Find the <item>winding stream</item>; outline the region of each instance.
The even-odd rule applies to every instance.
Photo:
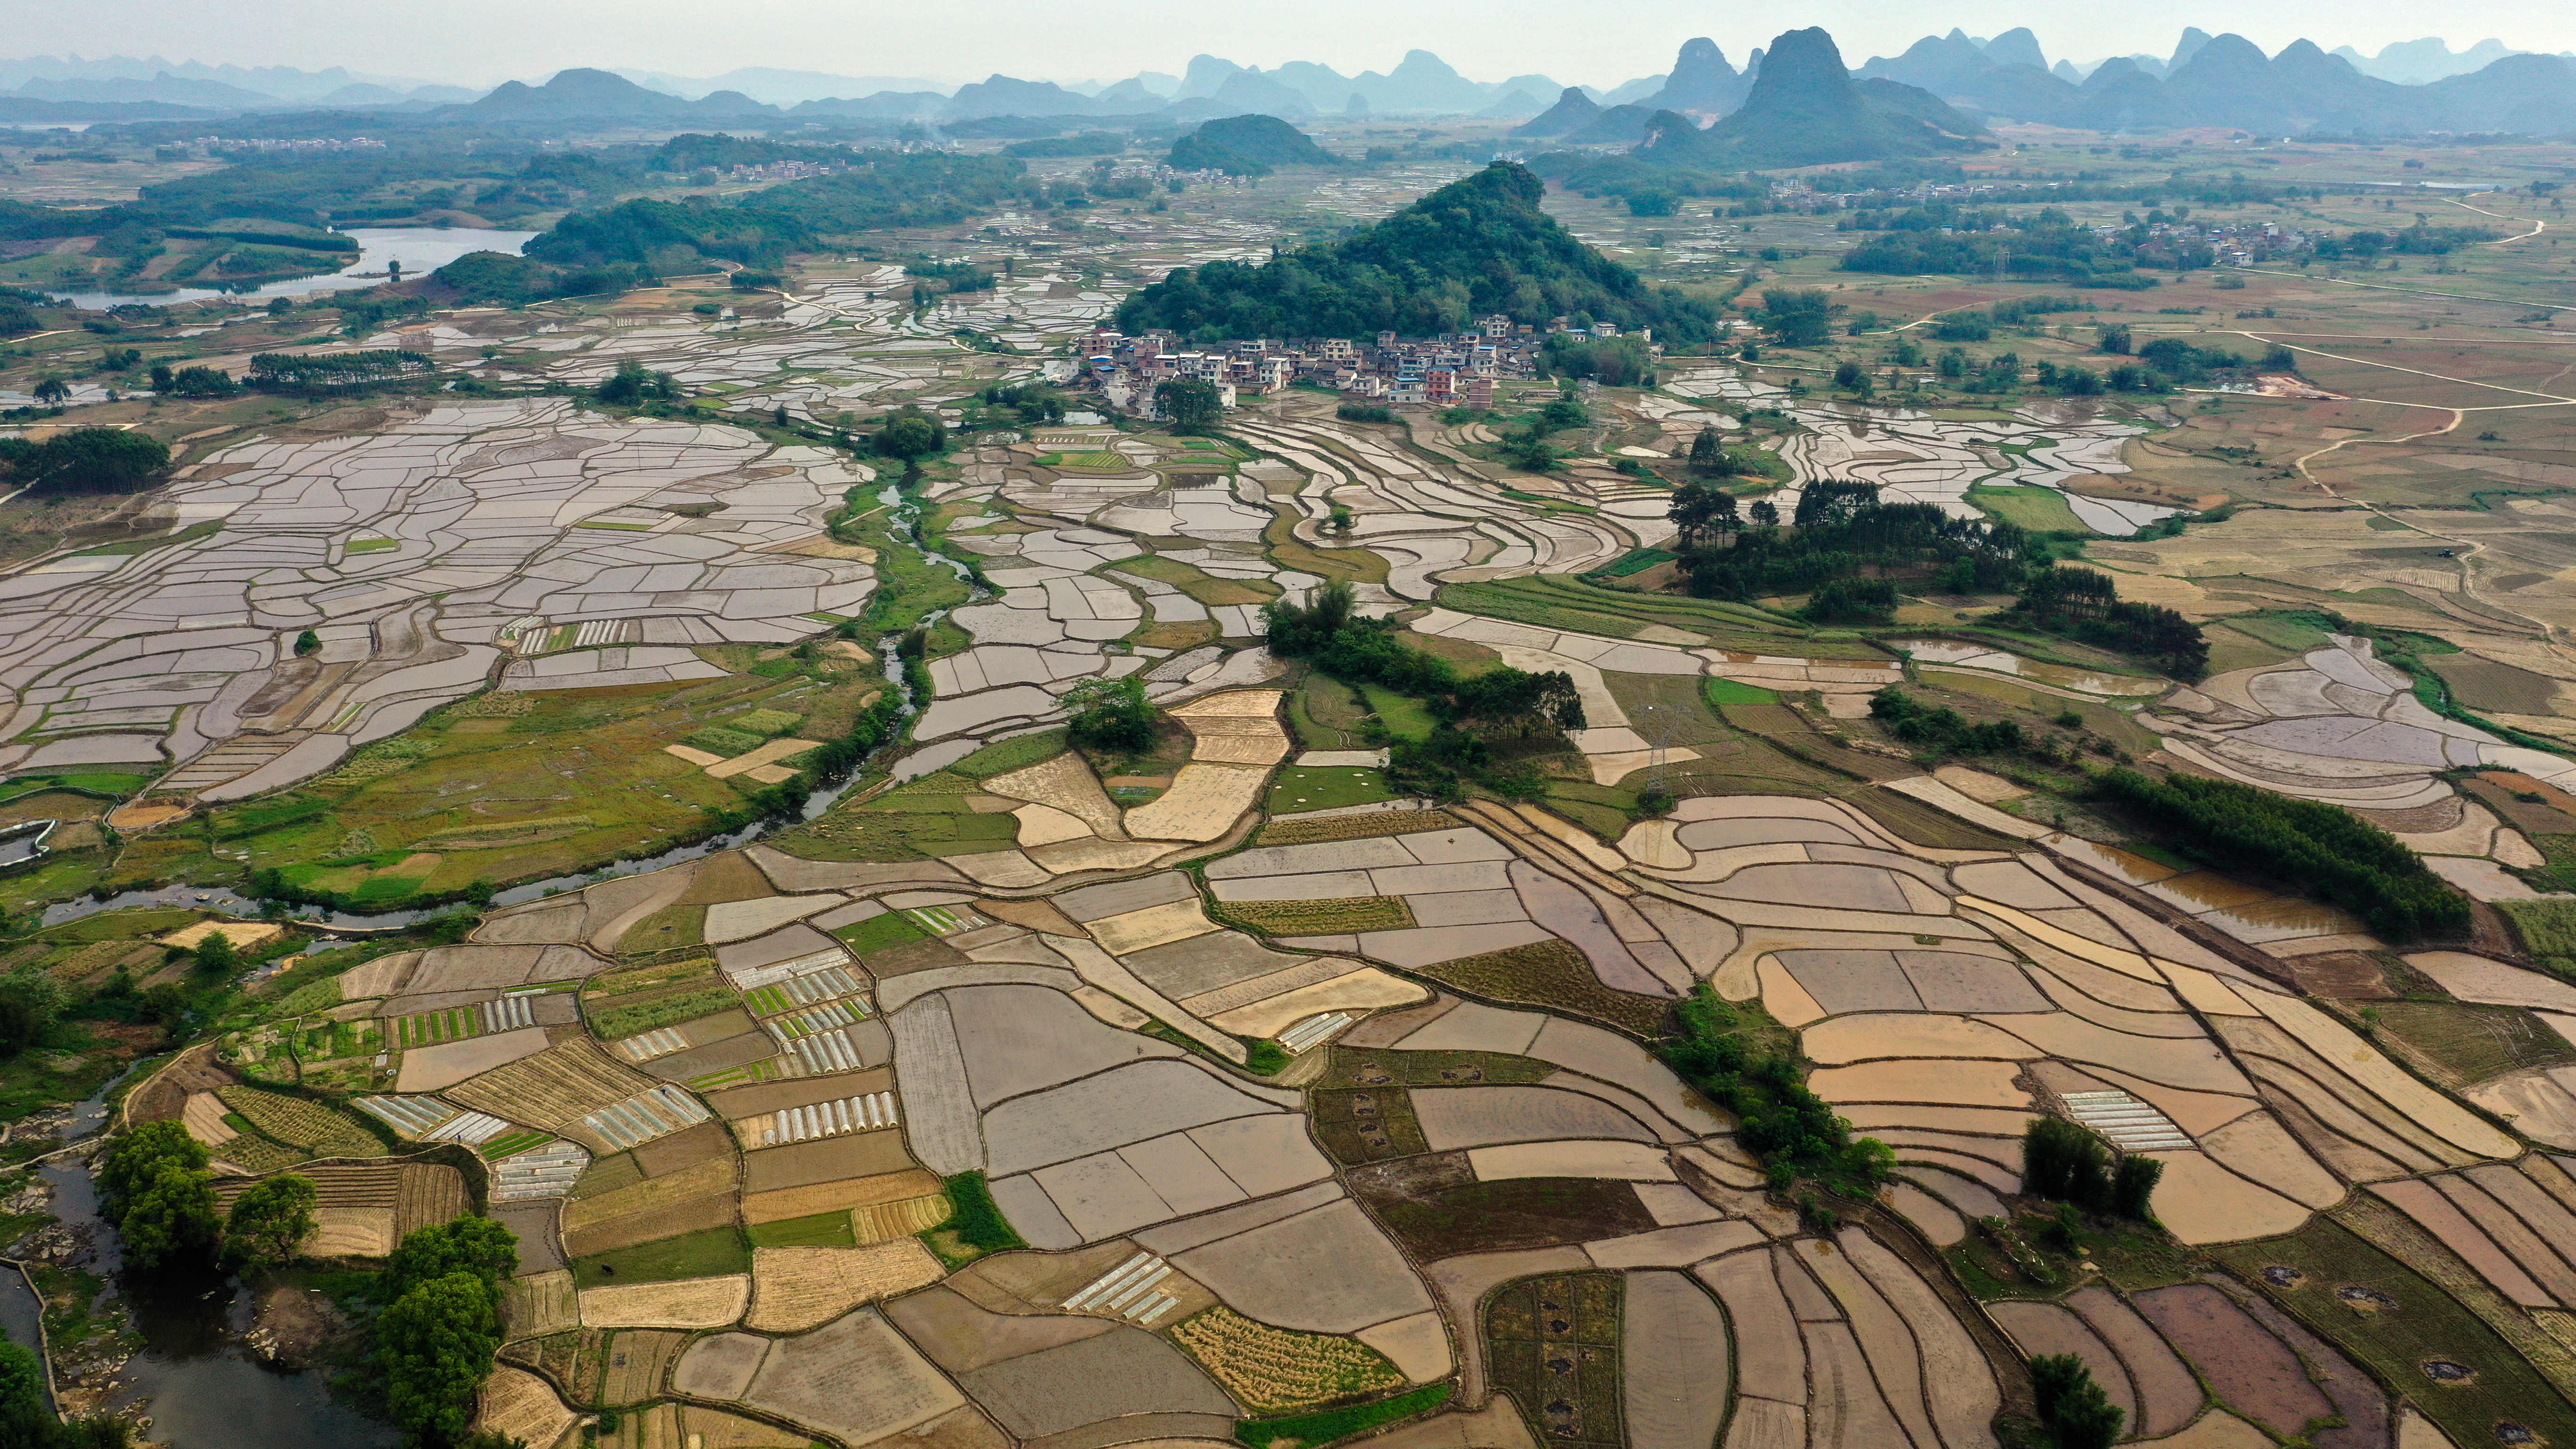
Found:
[[[495,893],[491,907],[514,906],[611,878],[651,872],[751,843],[774,827],[766,819],[736,831],[646,857],[623,858],[580,873],[524,883]],[[148,907],[182,907],[208,910],[243,918],[258,918],[266,903],[231,889],[180,884],[151,890],[133,890],[102,898],[79,898],[49,905],[41,919],[49,927],[108,911]],[[890,484],[876,495],[902,533],[925,558],[951,570],[970,587],[969,604],[991,597],[963,562],[930,548],[920,529],[921,498]],[[366,933],[398,930],[456,908],[448,907],[367,915],[305,907],[292,918],[344,931]],[[917,714],[927,702],[914,698],[895,648],[904,630],[888,635],[881,647],[884,675],[902,700],[906,715]],[[810,821],[828,811],[860,776],[855,771],[850,779],[811,794],[800,817]],[[914,627],[930,628],[954,611],[941,608],[924,615]]]

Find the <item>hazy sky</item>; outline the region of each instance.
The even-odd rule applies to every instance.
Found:
[[[1681,40],[1708,34],[1737,62],[1783,28],[1819,24],[1832,31],[1850,63],[1898,51],[1926,32],[1958,26],[1977,36],[2029,24],[2051,59],[2170,52],[2183,25],[2240,33],[2270,51],[2301,37],[2375,53],[2385,43],[2441,33],[2457,50],[2491,35],[2524,50],[2576,50],[2576,6],[2561,0],[2456,0],[2438,7],[2387,0],[2273,0],[2269,4],[2041,5],[2004,0],[1935,4],[1829,0],[1787,7],[1660,0],[1504,0],[1411,6],[1377,0],[1207,1],[1045,0],[737,0],[721,5],[655,0],[446,0],[439,4],[352,5],[343,0],[81,0],[76,5],[0,0],[0,49],[8,54],[157,55],[172,59],[356,70],[465,84],[540,78],[566,66],[633,67],[701,77],[744,65],[965,81],[997,72],[1028,78],[1114,80],[1144,69],[1178,73],[1196,52],[1268,67],[1291,59],[1326,62],[1347,74],[1391,68],[1409,47],[1430,49],[1476,80],[1539,71],[1571,83],[1606,85],[1665,70]]]

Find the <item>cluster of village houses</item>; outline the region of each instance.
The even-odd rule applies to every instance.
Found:
[[[1491,407],[1497,379],[1535,376],[1547,339],[1570,330],[1605,338],[1623,335],[1617,325],[1602,323],[1580,330],[1566,317],[1544,325],[1520,324],[1500,314],[1481,319],[1474,331],[1411,340],[1383,330],[1369,343],[1346,338],[1241,340],[1193,345],[1164,330],[1131,337],[1105,328],[1093,331],[1083,349],[1078,385],[1097,389],[1110,409],[1133,416],[1154,417],[1156,388],[1167,380],[1198,379],[1216,384],[1224,407],[1236,407],[1243,396],[1271,394],[1303,379],[1360,399],[1392,406]],[[1662,351],[1647,328],[1630,329],[1658,357]]]

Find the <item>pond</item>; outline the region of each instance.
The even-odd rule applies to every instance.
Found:
[[[253,1360],[239,1340],[253,1313],[252,1294],[228,1279],[210,1280],[198,1288],[120,1279],[121,1245],[113,1229],[102,1222],[86,1156],[73,1153],[42,1164],[36,1171],[53,1189],[50,1212],[66,1226],[91,1229],[94,1252],[81,1266],[103,1278],[117,1279],[144,1347],[121,1370],[122,1386],[108,1402],[112,1409],[143,1402],[153,1419],[149,1438],[184,1449],[390,1449],[401,1441],[398,1431],[331,1399],[328,1370],[282,1373]],[[15,1270],[0,1269],[0,1324],[11,1340],[36,1350],[41,1305]],[[61,1133],[68,1143],[91,1135],[106,1122],[113,1082],[77,1108]]]
[[[94,311],[129,303],[163,305],[216,298],[257,299],[366,288],[385,282],[389,263],[399,261],[405,275],[424,274],[476,250],[517,254],[536,232],[462,228],[352,228],[341,232],[359,243],[358,259],[338,272],[271,283],[240,293],[211,288],[187,288],[155,293],[90,292],[61,294],[74,306]]]

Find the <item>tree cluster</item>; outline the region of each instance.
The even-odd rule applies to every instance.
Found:
[[[12,1342],[0,1342],[0,1449],[127,1449],[131,1439],[127,1422],[109,1413],[81,1415],[58,1423],[49,1404],[46,1372],[33,1351]]]
[[[982,398],[987,407],[1008,407],[1013,409],[1024,423],[1061,424],[1067,410],[1066,398],[1063,394],[1040,383],[1025,383],[1016,385],[995,385],[985,389]]]
[[[620,360],[613,374],[598,385],[593,394],[598,401],[614,406],[640,407],[657,402],[678,402],[685,395],[673,374],[647,369],[639,359],[627,358]]]
[[[104,1215],[119,1229],[126,1263],[143,1271],[205,1265],[213,1262],[222,1233],[205,1150],[177,1120],[145,1124],[116,1139],[101,1155],[94,1173]]]
[[[1643,385],[1652,374],[1654,362],[1645,339],[1631,334],[1602,339],[1569,331],[1551,335],[1541,349],[1541,360],[1550,373],[1562,377],[1598,379],[1604,386],[1627,387]]]
[[[2029,1195],[2072,1204],[2081,1209],[2143,1221],[2151,1221],[2150,1198],[2164,1171],[2162,1161],[2136,1153],[2121,1155],[2115,1164],[2110,1148],[2097,1134],[2080,1124],[2053,1115],[2034,1118],[2026,1127],[2023,1143],[2023,1191]]]
[[[1867,1198],[1894,1168],[1894,1151],[1874,1139],[1852,1139],[1850,1124],[1804,1084],[1802,1065],[1793,1053],[1764,1053],[1746,1048],[1740,1009],[1724,1000],[1705,981],[1677,1007],[1678,1034],[1657,1045],[1658,1053],[1680,1076],[1740,1120],[1737,1140],[1765,1164],[1775,1188],[1785,1189],[1800,1178],[1812,1179],[1836,1191]]]
[[[2184,680],[2197,680],[2207,669],[2208,645],[2200,627],[2168,607],[2118,599],[2113,579],[2097,571],[2063,564],[2034,571],[2025,580],[2014,610],[2034,625],[2151,662],[2162,672]]]
[[[1354,615],[1351,585],[1338,581],[1318,587],[1307,605],[1281,599],[1265,606],[1269,649],[1281,657],[1302,659],[1344,681],[1375,683],[1425,700],[1437,723],[1428,740],[1392,740],[1389,771],[1398,784],[1421,793],[1453,798],[1470,779],[1509,793],[1535,787],[1535,778],[1524,768],[1502,766],[1477,729],[1512,733],[1524,739],[1586,726],[1582,702],[1571,676],[1560,670],[1535,674],[1503,666],[1463,680],[1446,660],[1403,644],[1400,627]]]
[[[888,415],[881,423],[872,441],[873,448],[879,455],[911,461],[943,454],[949,446],[949,436],[945,425],[937,416],[913,404],[907,404]]]
[[[1142,675],[1132,674],[1113,680],[1092,679],[1074,687],[1062,697],[1069,719],[1069,735],[1074,743],[1107,750],[1141,751],[1152,747],[1156,734],[1156,712],[1146,693]]]
[[[464,1440],[474,1419],[479,1389],[491,1373],[502,1338],[502,1286],[517,1269],[516,1237],[493,1219],[469,1216],[408,1234],[396,1248],[383,1275],[381,1295],[389,1304],[376,1324],[378,1366],[390,1414],[414,1444],[444,1447]]]
[[[2355,913],[2380,937],[2394,942],[2466,933],[2471,915],[2468,901],[2391,834],[2337,806],[2290,798],[2237,782],[2178,775],[2159,780],[2129,769],[2115,769],[2098,778],[2096,787],[2105,799],[2157,828],[2165,842],[2220,871],[2258,876]]]
[[[2020,750],[2026,742],[2018,723],[2008,719],[1976,724],[1949,707],[1926,705],[1900,688],[1889,686],[1872,695],[1869,714],[1895,738],[1936,753],[1977,754],[2002,753]]]
[[[758,193],[759,203],[736,206],[698,206],[638,197],[604,209],[572,212],[524,245],[525,257],[566,268],[686,265],[701,258],[719,258],[756,266],[780,261],[789,251],[810,249],[818,240],[809,224],[771,209],[769,203],[787,188],[783,186]]]
[[[1800,617],[1817,624],[1891,623],[1900,599],[1894,584],[1886,579],[1855,576],[1829,579],[1819,584],[1799,611]]]
[[[1764,498],[1741,512],[1734,496],[1714,487],[1689,482],[1676,489],[1668,515],[1677,527],[1682,572],[1693,596],[1741,601],[1779,593],[1813,592],[1831,580],[1860,577],[1865,571],[1930,567],[1945,592],[1976,592],[2014,586],[2042,551],[2024,531],[2008,523],[1954,518],[1936,505],[1880,502],[1876,483],[1821,480],[1806,486],[1789,526],[1782,527],[1775,504]]]
[[[651,266],[640,262],[608,262],[558,267],[531,257],[477,250],[446,264],[428,275],[430,284],[458,305],[492,304],[518,306],[559,297],[609,295],[657,283]]]
[[[1222,394],[1216,383],[1200,378],[1186,378],[1161,382],[1157,385],[1154,396],[1156,406],[1177,434],[1198,434],[1213,431],[1223,414]]]
[[[430,355],[409,350],[377,349],[334,353],[254,353],[245,376],[245,384],[255,390],[307,394],[349,391],[380,384],[428,377],[435,369]]]
[[[1999,210],[1973,211],[1948,203],[1934,203],[1893,214],[1862,213],[1854,218],[1854,229],[1886,229],[1847,251],[1837,266],[1844,271],[1885,275],[1990,274],[2000,271],[2017,277],[2058,280],[2084,287],[2131,290],[2154,286],[2156,280],[2137,274],[2138,246],[2119,233],[2106,240],[2053,206],[2031,214],[2008,214]]]
[[[2433,227],[2419,221],[2414,227],[2392,232],[2362,229],[2339,237],[2320,237],[2315,244],[2314,255],[2320,259],[2371,261],[2382,255],[2444,255],[2461,246],[2495,240],[2498,233],[2485,227]]]
[[[35,443],[22,438],[0,438],[0,482],[36,497],[84,494],[123,494],[139,492],[158,485],[169,470],[170,453],[166,443],[138,430],[76,427]]]
[[[2052,1449],[2111,1449],[2119,1440],[2127,1411],[2111,1401],[2083,1359],[2074,1354],[2044,1355],[2030,1360],[2038,1418]]]
[[[149,373],[153,391],[164,396],[185,397],[224,397],[237,393],[241,387],[226,372],[210,366],[192,365],[174,370],[165,363],[155,363]]]
[[[992,290],[997,284],[996,274],[969,263],[941,263],[925,261],[907,264],[904,269],[905,276],[940,283],[949,294]]]

